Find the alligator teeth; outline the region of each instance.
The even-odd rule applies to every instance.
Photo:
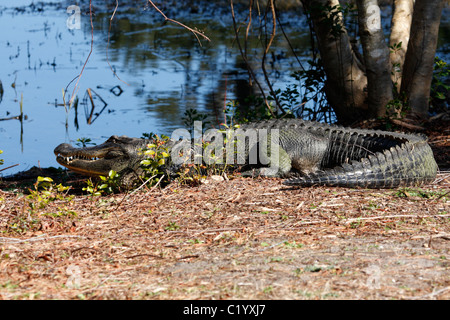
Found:
[[[66,157],[61,155],[58,155],[63,158],[63,160],[67,163],[71,162],[71,161],[79,159],[80,160],[84,160],[93,161],[101,159],[102,158],[96,157],[90,157],[83,155],[75,155]]]

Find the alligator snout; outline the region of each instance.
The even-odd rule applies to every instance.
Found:
[[[54,150],[55,155],[69,153],[69,152],[74,150],[74,147],[73,149],[72,145],[65,143],[61,143],[63,144],[58,145]]]

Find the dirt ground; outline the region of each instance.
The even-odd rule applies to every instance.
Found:
[[[0,297],[4,299],[450,299],[450,179],[449,175],[441,174],[437,183],[421,188],[390,190],[363,190],[339,188],[288,189],[276,179],[234,179],[229,181],[213,182],[196,187],[172,185],[160,190],[95,198],[81,196],[51,201],[43,208],[30,210],[30,202],[37,202],[14,192],[0,192],[0,227],[4,234],[0,238]]]
[[[0,299],[450,299],[450,172],[442,170],[433,184],[420,187],[380,190],[320,187],[306,188],[289,188],[281,184],[281,179],[250,179],[238,178],[222,181],[209,180],[198,186],[181,185],[175,182],[163,188],[143,189],[134,192],[95,197],[83,194],[75,189],[57,191],[55,186],[49,193],[27,191],[11,182],[0,184]],[[448,168],[449,129],[447,125],[429,138],[440,166]],[[75,185],[70,180],[64,185]]]

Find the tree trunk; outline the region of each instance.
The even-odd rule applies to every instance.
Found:
[[[357,0],[360,35],[365,61],[359,61],[353,50],[339,10],[339,0],[302,0],[304,7],[310,13],[326,77],[325,89],[329,103],[335,112],[339,123],[350,123],[357,120],[385,115],[387,103],[393,99],[393,81],[398,92],[407,98],[411,113],[426,118],[428,115],[430,90],[440,22],[444,0],[394,0],[395,8],[393,12],[390,42],[393,52],[389,52],[381,25],[380,13],[377,0]]]
[[[415,1],[414,11],[412,19],[412,28],[403,70],[401,91],[406,93],[410,108],[410,114],[424,118],[428,117],[430,89],[432,80],[434,61],[436,50],[440,20],[444,3],[444,0],[431,0],[427,1],[421,0]]]
[[[386,112],[386,106],[393,98],[391,76],[391,66],[389,52],[381,25],[381,19],[380,10],[377,0],[357,0],[358,12],[358,17],[360,32],[360,36],[364,55],[364,59],[368,84],[368,103],[371,116],[378,117],[384,116]]]
[[[390,43],[391,51],[390,56],[393,67],[391,78],[393,83],[395,84],[398,92],[400,91],[401,83],[401,76],[408,45],[409,41],[412,19],[414,3],[414,0],[394,0],[394,11],[391,22],[392,26],[391,28]]]
[[[339,122],[348,124],[362,118],[367,118],[368,106],[366,101],[367,95],[365,91],[367,84],[367,79],[363,71],[358,65],[357,58],[352,49],[347,32],[345,28],[341,14],[337,12],[336,8],[330,11],[329,9],[339,5],[339,0],[304,0],[303,5],[311,14],[323,66],[327,76],[327,81],[325,86],[328,102],[335,112]],[[336,26],[341,29],[336,33]]]

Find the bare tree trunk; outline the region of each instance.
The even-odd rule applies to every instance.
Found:
[[[444,0],[431,0],[427,1],[419,0],[415,2],[412,23],[412,28],[403,70],[401,91],[406,93],[409,102],[411,114],[424,118],[428,118],[430,89],[432,80],[434,61],[436,50],[440,20],[444,3]]]
[[[318,41],[318,45],[323,65],[327,76],[327,80],[325,88],[327,96],[328,102],[335,112],[339,122],[346,123],[350,123],[358,119],[367,118],[368,108],[366,101],[367,96],[365,90],[368,82],[363,70],[358,66],[357,59],[352,49],[347,32],[345,28],[341,14],[335,9],[331,12],[323,9],[326,7],[331,8],[339,5],[339,0],[304,0],[303,4],[307,10],[311,12],[311,16]],[[340,27],[340,32],[336,34],[336,26]]]
[[[363,49],[366,72],[368,83],[368,103],[371,116],[380,117],[384,116],[386,112],[386,106],[393,98],[391,76],[391,67],[389,49],[386,43],[383,31],[381,25],[381,19],[380,10],[377,0],[357,0],[359,25],[361,41]]]
[[[390,53],[391,62],[393,66],[393,71],[391,77],[393,82],[396,86],[397,91],[400,91],[401,83],[401,73],[403,69],[404,62],[409,40],[411,27],[414,3],[414,0],[394,0],[394,11],[391,22],[392,26],[391,28],[390,43],[391,48],[395,48]]]

